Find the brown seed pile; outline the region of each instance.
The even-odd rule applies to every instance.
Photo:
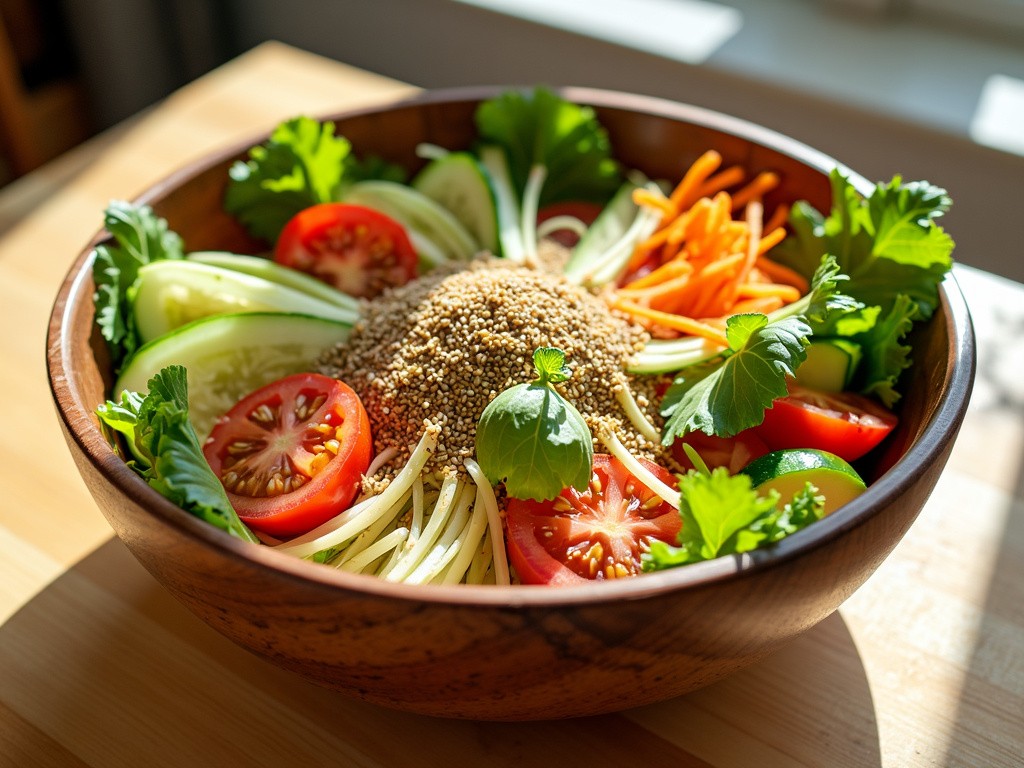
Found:
[[[373,426],[376,452],[395,445],[400,457],[391,466],[400,468],[430,422],[441,427],[438,447],[427,466],[428,472],[462,471],[464,459],[473,457],[477,420],[488,403],[505,388],[535,379],[532,357],[536,347],[555,346],[564,352],[572,377],[556,387],[584,415],[595,437],[595,451],[603,451],[596,439],[600,426],[610,427],[634,454],[655,458],[663,451],[635,432],[616,399],[616,389],[627,384],[646,413],[653,414],[650,377],[630,378],[623,373],[624,363],[647,341],[645,330],[610,312],[602,299],[554,274],[519,266],[491,257],[481,257],[469,263],[442,268],[368,302],[347,343],[329,351],[321,361],[323,371],[348,383],[360,396]],[[390,477],[386,470],[376,478],[378,485]]]

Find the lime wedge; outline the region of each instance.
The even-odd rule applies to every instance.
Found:
[[[762,491],[773,489],[779,492],[783,504],[789,500],[809,482],[825,497],[825,514],[829,514],[861,494],[866,488],[864,481],[849,463],[835,455],[824,451],[809,449],[785,449],[771,452],[751,462],[741,472],[749,476],[755,489]]]

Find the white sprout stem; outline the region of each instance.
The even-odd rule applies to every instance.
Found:
[[[339,569],[351,572],[361,572],[384,555],[400,547],[408,537],[409,529],[404,527],[395,529],[386,535],[378,539],[371,545],[347,561],[337,564]]]
[[[659,444],[661,440],[661,435],[638,404],[627,383],[623,380],[617,389],[616,396],[620,405],[632,424],[643,437],[655,444]]]
[[[397,503],[393,505],[389,513],[383,515],[373,524],[356,536],[344,549],[341,555],[330,564],[341,566],[373,544],[389,526],[393,526],[408,506],[409,498],[408,494]]]
[[[427,583],[437,580],[457,555],[465,543],[461,537],[470,518],[470,510],[475,488],[459,480],[457,498],[453,510],[445,524],[443,535],[428,555],[406,579],[406,583]]]
[[[495,200],[502,256],[516,263],[523,263],[525,254],[520,228],[519,204],[510,180],[507,159],[502,149],[493,145],[481,147],[480,160],[487,172],[492,184]]]
[[[386,465],[394,458],[397,453],[397,448],[394,446],[389,446],[380,452],[371,462],[364,475],[366,477],[373,477],[382,467]]]
[[[546,168],[542,165],[534,165],[529,173],[523,194],[522,206],[520,216],[521,236],[525,252],[525,263],[529,266],[535,266],[537,262],[537,227],[536,223],[539,209],[540,194],[547,175]]]
[[[461,542],[461,547],[457,556],[453,561],[443,576],[442,583],[449,584],[455,584],[461,582],[465,576],[468,584],[468,571],[476,555],[486,531],[488,521],[485,501],[481,489],[474,483],[472,488],[475,492],[471,516],[459,538]]]
[[[396,582],[405,580],[426,555],[438,537],[455,502],[459,484],[457,476],[452,475],[444,479],[440,494],[421,537],[417,540],[411,549],[400,557],[394,568],[382,575],[385,579]]]
[[[587,224],[577,217],[569,215],[561,215],[551,217],[538,225],[536,230],[538,238],[547,236],[554,232],[564,230],[570,231],[580,237],[585,233],[588,228]]]
[[[493,489],[478,464],[470,459],[466,459],[464,463],[474,481],[483,493],[488,519],[488,527],[491,535],[493,563],[496,583],[500,585],[510,585],[510,576],[504,542],[504,533],[500,513]]]
[[[291,550],[329,535],[359,516],[369,507],[374,504],[376,496],[371,495],[357,500],[350,507],[319,526],[297,537],[283,542],[279,541],[274,547],[280,551],[291,552]]]
[[[493,553],[492,542],[489,530],[485,529],[483,537],[475,553],[471,564],[466,576],[466,584],[472,584],[495,583],[494,572],[491,567],[493,560]]]
[[[421,476],[417,476],[412,487],[413,509],[413,514],[410,526],[410,537],[413,539],[418,539],[422,530],[425,504],[424,501],[424,491],[423,480]]]
[[[600,286],[615,280],[626,265],[636,245],[651,235],[657,227],[660,214],[650,209],[642,208],[632,223],[620,239],[607,250],[603,258],[591,267],[588,273],[583,276],[583,283],[590,286]]]
[[[442,158],[449,154],[449,150],[439,145],[427,142],[420,142],[415,149],[415,154],[421,158],[430,160]]]
[[[445,568],[448,563],[458,554],[461,542],[457,539],[447,547],[438,544],[419,565],[404,581],[409,584],[423,584],[428,583]]]
[[[662,481],[641,464],[625,447],[613,432],[605,430],[600,433],[600,440],[612,455],[620,461],[633,476],[650,490],[675,509],[679,509],[680,503],[679,492]]]
[[[298,543],[292,542],[276,547],[280,551],[284,551],[298,557],[307,557],[325,549],[341,545],[371,525],[392,507],[411,493],[413,482],[423,469],[430,456],[435,451],[440,430],[436,425],[430,425],[425,431],[406,465],[381,493],[366,500],[366,505],[359,514],[336,529],[318,537]]]
[[[644,348],[634,356],[627,366],[627,371],[636,374],[649,374],[670,373],[714,357],[722,353],[726,348],[709,340],[697,337],[689,337],[670,341],[655,340],[649,341]]]

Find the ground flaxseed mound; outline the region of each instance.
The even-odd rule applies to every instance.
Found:
[[[329,351],[321,361],[323,371],[348,383],[359,394],[371,420],[377,454],[390,445],[399,449],[390,474],[400,469],[428,422],[441,426],[439,444],[427,467],[428,472],[462,471],[464,459],[473,457],[476,426],[483,409],[501,390],[534,379],[532,356],[535,349],[546,345],[562,349],[573,376],[557,388],[584,415],[595,437],[601,425],[612,428],[630,452],[650,458],[663,457],[663,449],[637,434],[616,399],[616,388],[628,385],[642,408],[654,418],[650,377],[627,377],[623,365],[648,340],[644,329],[609,311],[604,301],[556,274],[520,266],[492,257],[480,257],[472,262],[444,267],[368,302],[347,343]],[[390,476],[386,471],[376,477],[378,484]]]

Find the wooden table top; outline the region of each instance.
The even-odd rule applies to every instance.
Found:
[[[0,391],[3,498],[0,502],[0,766],[211,766],[344,765],[377,766],[586,765],[595,763],[688,766],[1019,766],[1024,758],[1024,310],[1024,287],[972,269],[956,268],[979,332],[979,378],[967,420],[944,475],[912,530],[874,576],[831,617],[763,663],[703,690],[657,705],[606,716],[554,723],[498,724],[438,720],[376,708],[310,685],[241,651],[179,606],[134,560],[111,532],[76,472],[55,418],[44,371],[45,330],[52,300],[71,261],[102,223],[102,211],[111,198],[129,198],[188,161],[269,128],[293,114],[322,114],[413,90],[405,85],[270,42],[194,82],[117,131],[40,170],[0,192],[0,339]]]

